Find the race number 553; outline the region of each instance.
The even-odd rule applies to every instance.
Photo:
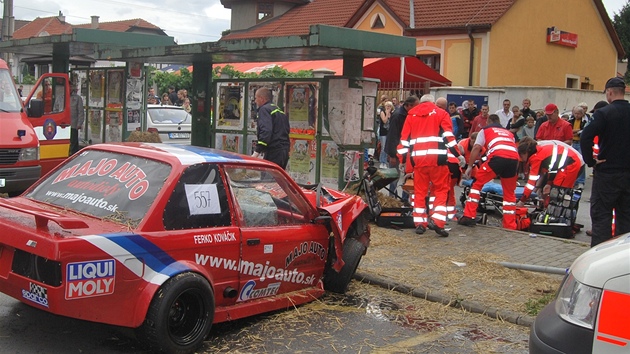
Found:
[[[186,184],[185,189],[190,215],[196,215],[217,214],[221,213],[220,206],[216,184]]]

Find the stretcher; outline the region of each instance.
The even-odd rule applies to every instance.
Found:
[[[579,202],[581,198],[581,190],[577,189],[565,188],[554,186],[551,189],[550,194],[546,199],[540,198],[534,192],[530,196],[530,200],[534,202],[528,206],[527,216],[530,220],[529,231],[540,234],[564,238],[573,238],[575,233],[583,226],[576,223],[576,219]],[[500,183],[490,182],[483,186],[480,194],[480,198],[478,210],[483,213],[494,210],[502,213],[503,193],[502,187]],[[462,183],[462,192],[460,198],[463,207],[471,188],[473,180],[464,180]],[[524,192],[524,187],[518,186],[515,191],[516,199],[520,199]]]
[[[492,182],[487,182],[482,188],[480,195],[480,200],[478,204],[478,210],[483,212],[484,211],[496,210],[502,213],[503,193],[502,185],[500,183]],[[462,192],[460,196],[460,201],[463,208],[473,183],[473,179],[469,179],[461,181]],[[520,199],[523,195],[525,187],[517,186],[515,191],[516,199]],[[536,208],[539,201],[536,193],[532,193],[529,198],[536,202]]]

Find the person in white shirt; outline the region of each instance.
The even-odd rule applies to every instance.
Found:
[[[513,117],[513,113],[510,108],[511,108],[511,102],[508,98],[503,101],[503,108],[495,112],[495,114],[499,116],[500,120],[500,123],[503,128],[506,128],[508,124]]]

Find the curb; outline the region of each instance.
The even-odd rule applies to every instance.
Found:
[[[419,298],[475,313],[482,314],[492,318],[523,326],[530,327],[534,321],[534,317],[517,313],[512,311],[498,309],[491,307],[487,307],[475,302],[458,299],[435,292],[433,293],[424,289],[416,288],[395,281],[387,277],[356,271],[353,279],[369,284],[379,286],[388,290],[392,290]]]

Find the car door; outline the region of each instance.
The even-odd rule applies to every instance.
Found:
[[[182,251],[176,259],[186,259],[204,268],[211,277],[215,292],[216,307],[233,305],[236,299],[231,289],[238,289],[238,267],[240,256],[240,249],[241,237],[238,226],[234,224],[226,190],[218,165],[205,163],[190,166],[183,172],[178,182],[175,186],[165,207],[162,219],[171,244],[168,249]]]
[[[308,203],[295,185],[287,181],[287,177],[277,169],[254,167],[226,167],[226,174],[235,203],[236,216],[241,226],[242,243],[241,260],[239,270],[239,291],[237,302],[249,301],[262,298],[271,297],[317,285],[322,275],[326,260],[328,244],[328,232],[325,226],[312,223],[311,220],[318,214]]]

